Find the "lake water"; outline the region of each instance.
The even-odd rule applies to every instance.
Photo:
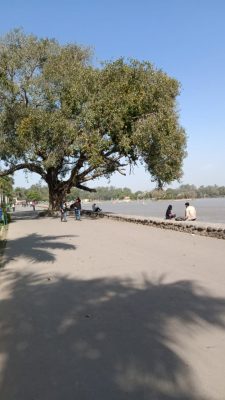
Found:
[[[141,216],[150,217],[157,217],[164,218],[167,207],[170,203],[173,207],[173,212],[178,216],[184,216],[185,210],[185,202],[189,200],[158,200],[159,201],[148,200],[139,200],[137,201],[131,201],[127,202],[121,201],[113,201],[97,202],[97,204],[103,211],[107,212],[111,212],[120,214]],[[225,223],[225,198],[212,198],[208,199],[200,199],[190,200],[189,201],[191,205],[195,206],[197,211],[197,220],[204,222],[221,223]],[[91,203],[84,204],[83,202],[82,207],[85,209],[91,209]]]

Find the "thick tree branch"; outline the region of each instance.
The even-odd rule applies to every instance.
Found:
[[[29,102],[26,90],[22,87],[21,86],[21,90],[22,90],[24,94],[25,106],[27,107]]]
[[[75,186],[79,189],[90,192],[96,192],[96,189],[93,188],[89,188],[83,185],[79,184],[78,184]]]
[[[76,164],[76,166],[72,169],[71,174],[69,178],[66,182],[71,188],[74,183],[76,184],[76,182],[75,182],[79,169],[81,169],[82,168],[84,163],[86,160],[86,156],[83,154],[81,154],[79,159]]]
[[[122,167],[128,166],[126,165],[128,164],[123,164],[119,162],[120,156],[116,157],[118,158],[109,158],[105,157],[105,164],[106,165],[102,166],[100,174],[98,171],[97,173],[92,175],[93,178],[91,179],[102,176],[108,172],[108,167],[110,166],[114,166],[114,172],[117,171],[122,174],[123,174],[120,169]],[[77,174],[77,179],[78,181],[82,181],[87,180],[84,178],[96,169],[96,168],[92,166],[89,166],[87,169],[78,175]],[[90,180],[90,178],[86,179],[89,180]]]
[[[26,169],[32,172],[34,172],[38,174],[44,179],[46,178],[46,174],[43,169],[39,166],[35,164],[27,163],[19,163],[21,164],[14,165],[9,168],[9,169],[2,171],[0,171],[0,176],[5,176],[13,174],[14,172],[22,169]]]

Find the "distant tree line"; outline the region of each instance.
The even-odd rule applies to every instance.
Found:
[[[17,187],[14,189],[13,196],[18,200],[37,201],[48,201],[49,199],[49,195],[47,186],[43,186],[39,184],[35,184],[37,185],[32,185],[31,187],[27,189],[23,187]]]
[[[221,197],[225,196],[225,186],[220,186],[214,185],[195,187],[197,186],[187,184],[185,185],[180,185],[177,189],[168,188],[165,190],[139,191],[133,192],[128,188],[117,188],[113,186],[105,187],[97,187],[95,192],[85,192],[79,189],[73,188],[66,198],[67,201],[72,201],[79,196],[82,200],[87,199],[90,201],[122,200],[129,197],[131,200],[146,199],[179,199]],[[22,187],[15,188],[11,196],[15,197],[19,200],[38,201],[48,201],[49,195],[47,186],[43,186],[39,184],[36,184],[27,189]]]
[[[146,197],[157,199],[182,199],[193,198],[191,199],[198,198],[210,198],[221,197],[225,196],[225,186],[210,185],[206,186],[201,185],[200,187],[196,187],[195,185],[185,184],[187,185],[181,185],[177,188],[175,189],[169,188],[165,190],[153,190],[150,192],[146,193]]]

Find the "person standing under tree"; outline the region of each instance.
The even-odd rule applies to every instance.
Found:
[[[67,222],[67,203],[65,202],[63,203],[62,203],[60,208],[61,216],[61,222]]]
[[[79,197],[78,196],[74,204],[75,218],[76,220],[80,220],[81,208],[81,201]]]

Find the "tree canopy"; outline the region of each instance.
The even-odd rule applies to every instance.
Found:
[[[91,50],[74,44],[61,45],[54,39],[40,39],[32,35],[27,35],[18,29],[11,32],[0,40],[0,154],[4,169],[0,175],[10,174],[22,169],[38,173],[48,186],[51,208],[57,208],[60,202],[73,187],[92,191],[87,183],[103,176],[108,178],[117,171],[123,174],[125,165],[135,165],[139,160],[144,164],[152,179],[161,187],[165,183],[169,183],[180,178],[182,174],[182,161],[186,154],[186,137],[184,129],[179,125],[176,98],[179,94],[179,83],[162,71],[155,68],[151,63],[120,59],[113,62],[104,63],[100,68],[91,65]]]

